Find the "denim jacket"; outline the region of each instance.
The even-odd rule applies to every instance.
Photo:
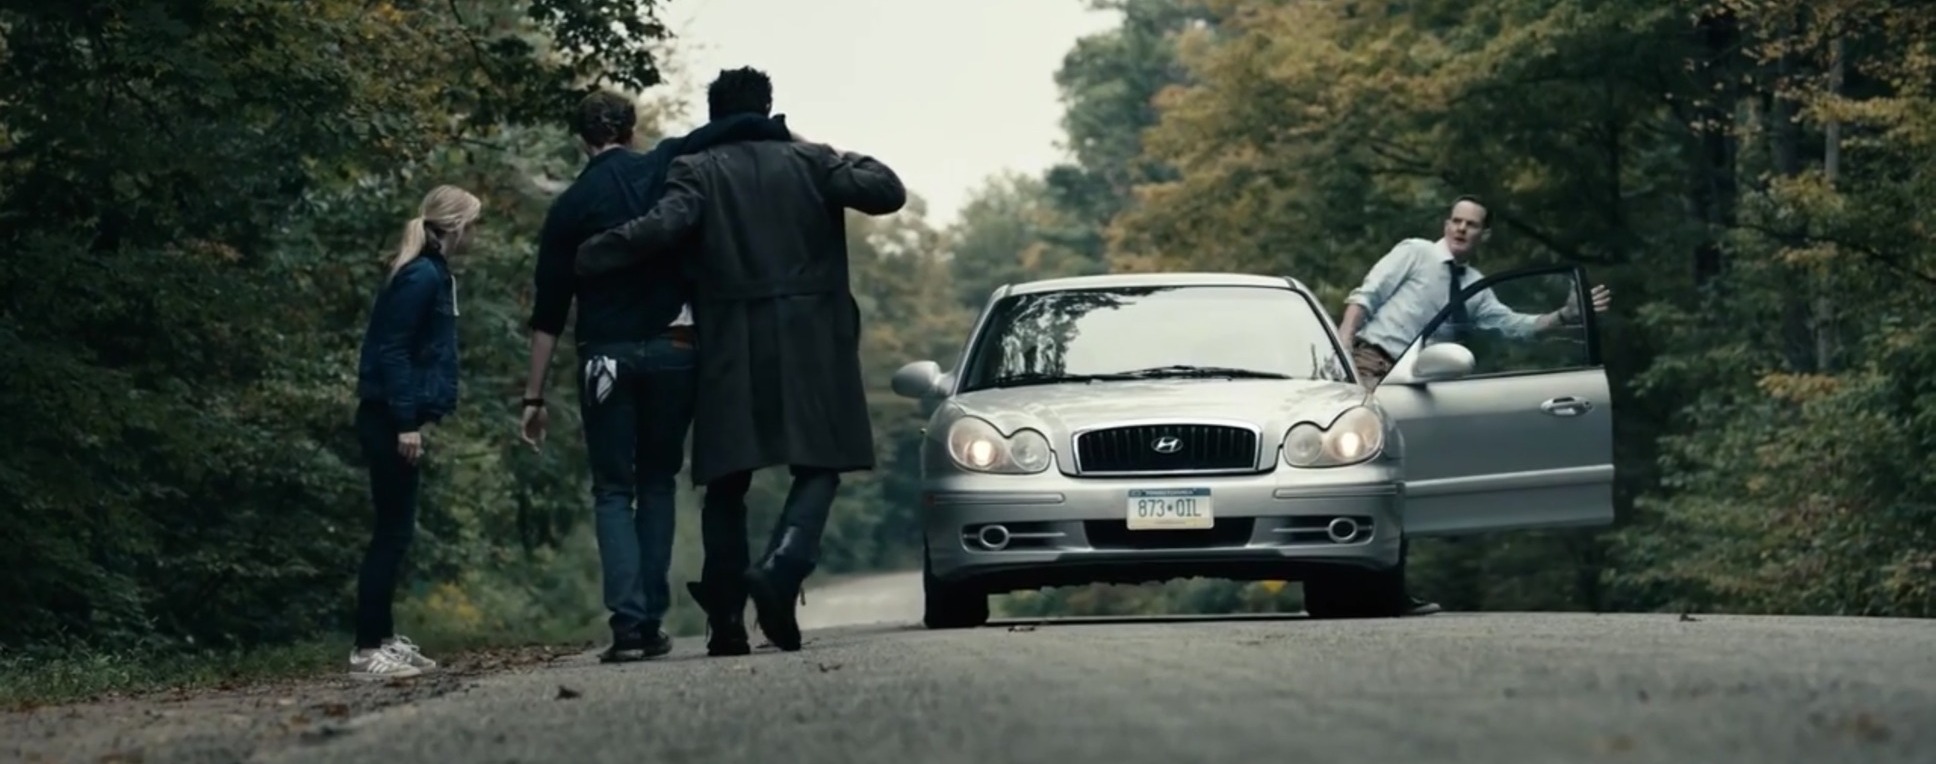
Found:
[[[456,285],[444,256],[432,245],[394,274],[378,293],[365,331],[359,361],[357,391],[359,399],[384,403],[400,432],[414,432],[424,423],[438,421],[455,409],[458,397],[458,343],[456,329]]]

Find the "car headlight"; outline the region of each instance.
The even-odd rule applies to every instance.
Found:
[[[1360,406],[1345,411],[1327,428],[1308,422],[1302,422],[1291,428],[1284,438],[1282,449],[1285,462],[1291,466],[1305,468],[1343,466],[1365,461],[1380,453],[1383,445],[1384,425],[1381,417],[1371,409]]]
[[[1052,461],[1052,454],[1047,438],[1036,430],[1024,428],[1005,438],[990,422],[974,417],[962,417],[949,426],[947,440],[949,453],[956,464],[965,469],[979,472],[1005,474],[1031,474],[1045,471]]]

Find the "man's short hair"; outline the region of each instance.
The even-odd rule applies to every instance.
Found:
[[[738,114],[755,114],[770,116],[772,105],[772,84],[767,74],[751,67],[742,67],[737,69],[723,70],[708,88],[709,118],[715,120]]]
[[[574,129],[582,140],[594,147],[627,143],[632,139],[637,120],[636,109],[632,100],[616,93],[602,90],[587,95],[580,101],[573,120]]]
[[[1447,208],[1448,217],[1460,203],[1471,203],[1479,207],[1483,214],[1480,221],[1481,226],[1489,226],[1490,218],[1490,211],[1485,202],[1475,195],[1465,194],[1457,197]]]

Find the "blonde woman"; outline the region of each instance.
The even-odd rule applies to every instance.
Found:
[[[375,514],[374,532],[359,573],[355,622],[355,647],[350,658],[350,674],[358,679],[387,679],[414,676],[437,665],[394,629],[392,604],[401,562],[414,534],[421,461],[427,451],[421,428],[453,412],[458,399],[457,291],[448,260],[468,241],[482,208],[479,199],[462,189],[447,185],[432,189],[422,201],[419,216],[405,224],[401,244],[373,306],[360,351],[355,427],[368,466]]]

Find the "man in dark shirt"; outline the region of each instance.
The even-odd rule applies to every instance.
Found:
[[[683,466],[685,438],[694,412],[694,337],[688,299],[691,284],[674,258],[658,259],[586,280],[574,274],[575,252],[585,238],[645,214],[662,193],[666,166],[678,154],[703,147],[719,137],[702,131],[664,141],[647,153],[630,150],[637,114],[630,99],[601,91],[581,101],[573,125],[590,158],[571,186],[554,200],[541,229],[536,267],[530,360],[521,425],[523,438],[535,448],[542,442],[548,423],[543,395],[550,362],[575,298],[580,409],[592,474],[596,535],[613,644],[602,656],[609,662],[659,657],[671,651],[671,638],[660,626],[671,601],[667,583],[675,516],[675,477]],[[737,127],[766,137],[788,135],[783,122],[769,121]]]
[[[843,473],[873,469],[875,449],[860,356],[861,312],[851,289],[846,209],[880,217],[902,210],[908,194],[897,173],[875,158],[806,141],[748,138],[718,140],[708,150],[687,152],[670,163],[664,195],[648,213],[589,239],[578,250],[576,271],[597,279],[657,260],[686,260],[693,275],[703,391],[697,396],[692,457],[693,479],[706,485],[701,527],[705,554],[701,602],[710,615],[737,615],[750,597],[764,635],[784,652],[802,649],[794,602],[804,581],[818,566],[820,544]],[[772,120],[772,83],[765,73],[747,67],[722,72],[708,88],[709,129]],[[794,479],[763,556],[755,563],[747,545],[746,498],[754,470],[787,465]],[[731,627],[709,622],[715,636]]]

